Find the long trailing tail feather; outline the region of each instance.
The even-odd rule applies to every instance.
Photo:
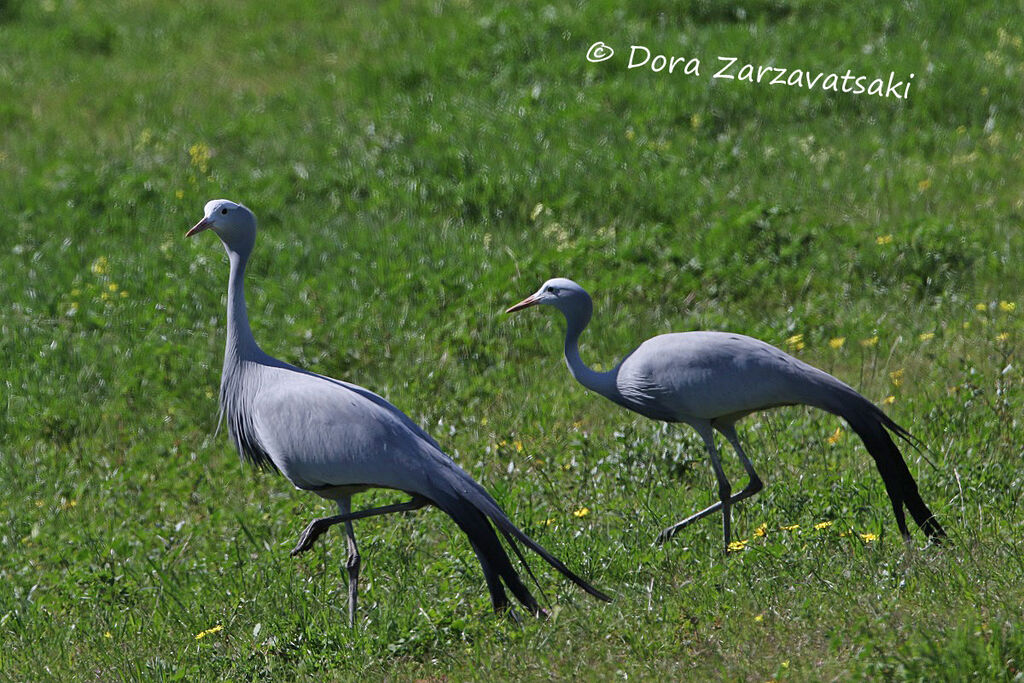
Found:
[[[535,614],[542,612],[540,606],[523,583],[511,563],[494,530],[495,526],[504,536],[534,582],[540,586],[516,542],[522,543],[587,593],[601,600],[610,602],[611,598],[579,576],[516,526],[486,490],[450,460],[449,466],[444,468],[443,485],[432,497],[436,505],[448,513],[467,534],[473,543],[485,573],[500,576],[508,588],[525,607]],[[496,592],[492,587],[491,591],[496,610],[501,608],[495,598]],[[435,478],[435,486],[443,483]]]
[[[933,542],[938,542],[946,535],[943,528],[921,497],[916,483],[899,449],[887,429],[917,448],[921,442],[889,417],[878,407],[850,387],[827,375],[829,379],[829,396],[820,407],[844,418],[862,440],[875,462],[891,502],[901,534],[909,541],[910,533],[906,525],[904,508],[909,511],[915,522]]]

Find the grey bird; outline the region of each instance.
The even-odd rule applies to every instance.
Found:
[[[318,537],[334,525],[344,523],[347,537],[348,609],[350,626],[355,623],[360,557],[352,524],[355,519],[421,508],[429,503],[447,513],[467,536],[480,563],[495,612],[512,611],[505,587],[532,613],[540,616],[544,611],[518,576],[495,531],[495,526],[526,565],[516,541],[529,548],[588,593],[607,602],[609,597],[583,580],[513,524],[489,493],[442,451],[437,442],[409,418],[383,398],[362,387],[304,370],[269,356],[256,344],[248,320],[243,285],[246,264],[255,244],[258,223],[253,213],[242,205],[223,199],[207,202],[202,219],[186,233],[187,238],[209,229],[220,237],[229,258],[226,347],[220,390],[220,415],[240,456],[254,467],[278,471],[298,489],[310,491],[337,504],[339,515],[315,519],[306,527],[291,554],[296,555],[310,549]],[[352,512],[352,495],[374,488],[396,489],[412,496],[408,502]]]
[[[908,542],[911,538],[905,517],[905,507],[928,538],[936,543],[946,534],[921,497],[916,483],[888,430],[913,444],[911,435],[866,398],[842,381],[760,340],[739,334],[708,331],[663,334],[643,342],[610,371],[598,373],[585,365],[579,356],[578,339],[592,317],[592,299],[581,286],[569,279],[557,278],[546,281],[534,294],[507,309],[506,314],[536,305],[551,305],[564,315],[567,325],[564,347],[565,360],[572,376],[584,386],[625,407],[651,419],[692,425],[704,441],[718,484],[719,501],[663,530],[655,542],[662,544],[691,523],[720,510],[726,549],[730,546],[731,506],[759,492],[764,486],[740,444],[734,423],[753,412],[786,405],[806,404],[843,417],[860,437],[880,472],[901,534]],[[723,470],[713,437],[716,429],[730,442],[749,478],[747,486],[735,495]]]

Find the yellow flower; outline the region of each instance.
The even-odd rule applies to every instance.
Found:
[[[122,290],[119,296],[122,298],[126,298],[129,296],[127,291],[126,290]]]
[[[763,617],[764,617],[763,613],[754,617],[754,621],[759,623],[763,621]]]
[[[118,290],[118,286],[116,283],[112,282],[108,284],[108,290],[111,292],[117,292]]]
[[[830,339],[829,344],[830,348],[834,349],[838,349],[842,347],[845,343],[846,339],[845,337],[838,337]]]
[[[754,531],[754,535],[758,537],[762,537],[766,536],[767,532],[767,523],[763,523]]]
[[[516,449],[516,451],[521,453],[523,450],[523,445],[521,441],[519,440],[515,440],[514,445]]]
[[[545,520],[544,525],[546,526],[550,526],[550,525],[555,523],[556,520],[553,518],[549,518]]]
[[[835,445],[840,439],[842,435],[842,427],[837,427],[834,433],[830,436],[829,436],[827,440],[830,445]]]
[[[481,418],[480,422],[481,426],[485,426],[488,424],[488,420],[486,416],[485,416]]]
[[[885,245],[889,244],[893,242],[893,234],[885,234],[887,235],[878,236],[876,239],[876,244],[881,245]]]
[[[802,350],[805,346],[803,339],[803,334],[796,334],[786,339],[786,343],[789,348],[797,351]]]
[[[73,508],[77,506],[78,502],[76,499],[71,499],[69,500],[62,500],[60,507],[63,510],[68,510]]]
[[[744,550],[748,542],[747,540],[740,540],[729,543],[728,548],[729,551],[740,551]]]
[[[791,531],[799,529],[800,524],[796,524],[792,525],[785,526],[779,526],[780,530],[787,531]]]
[[[924,191],[928,189],[931,185],[931,179],[925,179],[918,182],[918,187],[919,191]]]
[[[1008,313],[1014,311],[1016,307],[1016,302],[1000,301],[999,306],[1000,311]]]
[[[105,274],[108,270],[108,261],[105,256],[101,256],[94,260],[90,267],[91,272],[96,275],[100,275]]]
[[[590,511],[588,507],[583,507],[573,512],[573,515],[578,518],[584,517],[590,514]]]
[[[899,387],[902,383],[903,379],[904,371],[902,368],[895,371],[889,373],[892,383],[895,387]]]
[[[193,145],[188,149],[192,165],[198,168],[201,173],[205,174],[208,170],[208,165],[211,155],[210,148],[204,143],[200,142]]]
[[[890,395],[886,397],[881,401],[881,402],[886,405],[890,405],[894,403],[895,401],[895,397],[894,395]]]
[[[211,635],[220,631],[224,628],[219,624],[211,628],[205,630],[195,635],[195,640],[199,640],[209,635]]]
[[[986,304],[982,302],[975,305],[975,310],[979,311],[980,312],[985,312],[987,309],[987,304]]]
[[[919,335],[919,341],[924,342],[928,341],[934,338],[935,334],[932,332],[926,332]]]
[[[957,127],[956,132],[959,136],[965,133],[967,129],[965,125],[961,125]]]
[[[875,346],[879,342],[879,337],[876,335],[869,338],[861,339],[860,344],[861,346],[866,348]]]
[[[1004,332],[999,334],[995,337],[996,341],[1003,342],[1007,341],[1010,337],[1010,335],[1008,332]]]
[[[831,521],[825,521],[814,525],[814,530],[822,530],[830,527],[834,523]]]
[[[180,200],[184,198],[184,191],[180,189],[175,191],[175,195],[176,199]]]
[[[871,533],[859,533],[860,538],[866,542],[871,542],[877,540],[878,538],[877,534]]]
[[[108,639],[112,639],[113,637],[110,631],[105,631],[107,632],[104,632],[103,636]]]

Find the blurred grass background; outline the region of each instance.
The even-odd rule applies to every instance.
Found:
[[[1024,54],[1021,3],[908,3],[870,9],[829,1],[509,3],[110,2],[0,1],[0,287],[0,373],[7,401],[0,415],[0,634],[0,672],[11,679],[482,678],[1014,678],[1022,660],[1021,370]],[[458,530],[436,511],[359,523],[365,578],[359,628],[345,627],[344,545],[333,538],[299,561],[286,555],[297,534],[325,506],[279,478],[248,472],[215,429],[227,267],[217,240],[181,238],[214,196],[242,201],[258,214],[262,229],[248,275],[250,317],[263,349],[285,360],[375,389],[429,429],[530,534],[618,598],[612,606],[596,604],[548,572],[540,572],[556,617],[521,628],[491,616],[476,560]],[[718,525],[708,521],[657,550],[649,545],[658,530],[715,499],[713,479],[695,434],[644,420],[582,390],[561,366],[561,321],[552,313],[499,313],[556,274],[578,280],[595,295],[595,321],[583,340],[584,360],[606,369],[641,340],[669,330],[726,329],[761,337],[851,382],[925,442],[935,467],[907,452],[925,497],[954,538],[946,549],[905,550],[879,480],[861,444],[832,416],[792,408],[748,418],[740,427],[768,488],[733,515],[745,552],[722,558]],[[916,78],[905,102],[710,79],[719,55],[795,69]],[[632,44],[703,61],[700,77],[624,68]],[[616,47],[612,61],[590,65],[585,52],[598,39]],[[742,468],[727,454],[726,468],[740,486]],[[393,500],[375,492],[360,504]]]

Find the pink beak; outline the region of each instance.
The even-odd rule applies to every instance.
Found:
[[[538,302],[537,295],[533,294],[516,304],[506,309],[505,313],[511,313],[517,311],[536,305]]]
[[[187,237],[191,237],[199,233],[212,227],[212,223],[208,222],[205,217],[201,220],[188,231],[185,236]]]

